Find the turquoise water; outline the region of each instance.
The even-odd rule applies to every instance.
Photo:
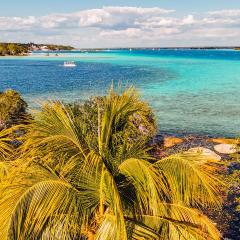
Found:
[[[143,99],[149,102],[156,114],[160,131],[172,133],[184,133],[205,134],[219,136],[240,136],[240,51],[218,50],[135,50],[113,50],[108,51],[81,53],[82,52],[61,53],[56,57],[52,54],[48,57],[38,53],[28,57],[18,57],[0,58],[0,91],[10,88],[20,91],[31,107],[35,107],[37,102],[55,98],[69,101],[82,100],[94,95],[105,93],[112,81],[134,84],[140,92]],[[77,68],[63,68],[63,62],[67,60],[74,60],[77,64]]]

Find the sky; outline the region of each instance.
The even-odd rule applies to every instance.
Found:
[[[235,46],[240,45],[240,0],[170,0],[131,0],[127,1],[119,0],[53,0],[43,0],[39,1],[29,0],[0,0],[0,42],[24,42],[47,43],[66,44],[81,48],[122,47],[161,47],[220,46]]]

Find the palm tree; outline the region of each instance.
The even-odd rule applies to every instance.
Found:
[[[3,179],[0,185],[0,239],[97,239],[101,240],[156,239],[180,240],[185,239],[220,239],[220,234],[213,223],[199,209],[221,206],[220,189],[221,184],[216,174],[218,169],[216,162],[191,154],[178,154],[159,160],[153,159],[149,153],[145,138],[139,138],[137,142],[132,138],[139,129],[134,123],[133,118],[136,117],[144,122],[149,121],[146,117],[147,105],[140,101],[133,87],[120,93],[116,92],[112,88],[107,96],[103,98],[97,106],[95,123],[91,126],[87,115],[78,115],[69,107],[59,102],[54,102],[46,104],[41,111],[35,115],[35,119],[26,128],[25,142],[21,148],[21,155]]]
[[[0,131],[0,184],[2,179],[3,178],[7,175],[9,167],[10,167],[11,163],[9,160],[11,159],[13,152],[13,148],[12,143],[11,145],[12,140],[10,137],[11,134],[15,127],[13,127],[13,128]]]

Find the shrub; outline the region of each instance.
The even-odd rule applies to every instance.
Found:
[[[22,99],[20,94],[17,92],[13,90],[7,90],[4,92],[0,92],[0,130],[11,126],[14,124],[22,123],[27,115],[26,111],[27,107],[27,103]]]
[[[133,113],[128,116],[128,122],[122,122],[122,124],[118,125],[116,131],[116,138],[128,139],[132,143],[137,143],[142,142],[146,143],[152,139],[156,134],[157,130],[155,118],[154,114],[152,110],[148,104],[140,100],[136,94],[136,92],[133,92],[133,96],[134,100],[133,107],[137,108],[137,111],[134,109]],[[88,132],[94,134],[92,135],[97,136],[99,128],[99,112],[101,117],[107,109],[104,103],[107,97],[106,95],[102,97],[94,97],[84,103],[80,103],[68,104],[76,120],[82,121],[83,119],[88,124],[85,124],[89,127]],[[114,102],[114,98],[119,98],[121,102],[125,96],[116,94],[111,96]],[[96,143],[98,138],[95,138]]]

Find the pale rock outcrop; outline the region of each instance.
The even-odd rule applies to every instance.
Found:
[[[220,156],[213,151],[207,148],[201,147],[195,147],[197,148],[192,148],[187,151],[186,153],[195,154],[200,154],[201,156],[205,156],[207,159],[212,160],[219,161],[221,160],[221,156]]]
[[[232,144],[219,144],[214,146],[215,151],[216,151],[223,154],[232,154],[237,152],[237,148],[236,145]]]
[[[172,147],[183,142],[184,141],[180,138],[172,137],[165,137],[164,140],[164,147],[168,148],[171,147]]]

